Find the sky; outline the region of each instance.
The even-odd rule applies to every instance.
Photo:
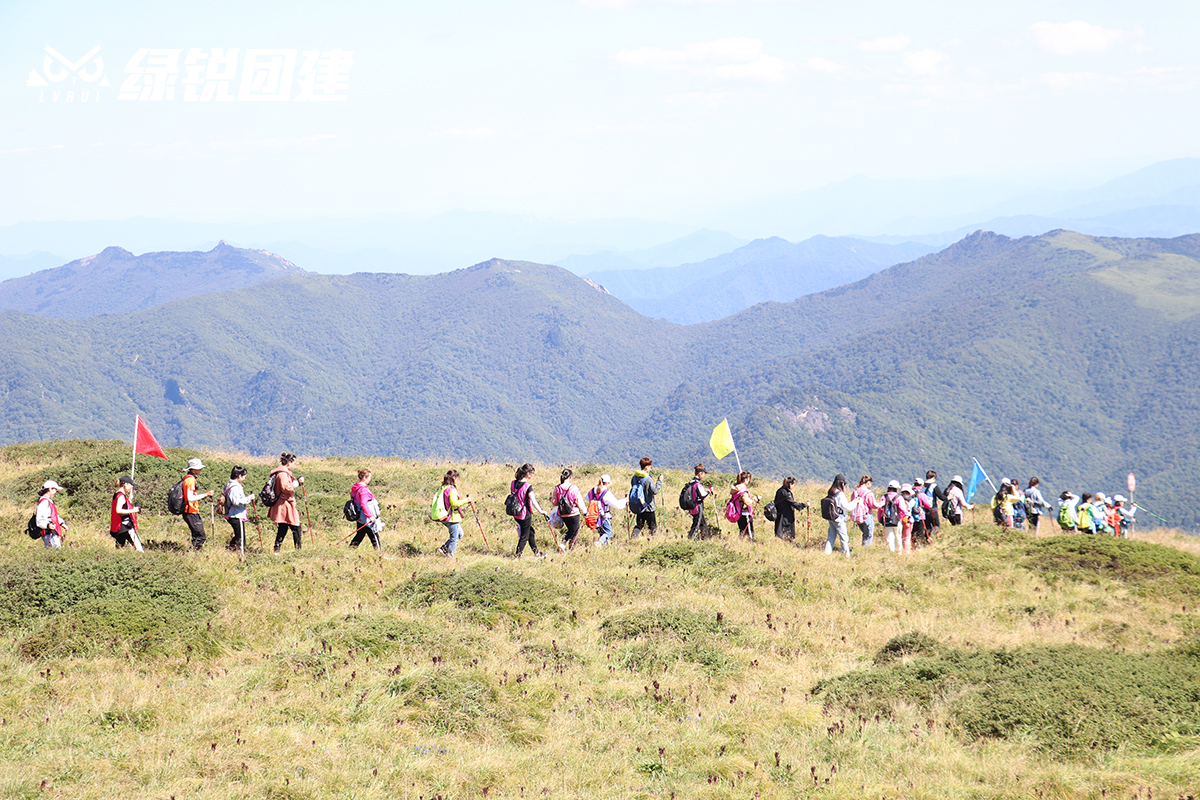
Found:
[[[1063,186],[1101,181],[1160,160],[1197,155],[1200,3],[1051,0],[998,2],[854,0],[521,0],[513,2],[160,2],[0,2],[0,223],[152,217],[211,222],[437,213],[454,209],[521,213],[565,220],[632,217],[689,224],[718,216],[720,209],[809,189],[855,176],[928,179],[969,177]]]

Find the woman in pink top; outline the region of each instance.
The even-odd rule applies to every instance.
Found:
[[[875,519],[872,512],[879,508],[879,502],[872,492],[873,478],[869,475],[863,475],[851,497],[851,503],[854,508],[850,515],[851,521],[858,526],[862,533],[862,543],[864,547],[872,544],[873,539]]]
[[[294,478],[290,466],[296,459],[296,455],[285,452],[280,455],[280,466],[273,469],[270,475],[274,483],[276,502],[271,507],[268,514],[269,519],[277,524],[277,534],[273,551],[279,552],[284,539],[290,528],[296,550],[301,549],[301,532],[300,519],[296,499],[296,487],[304,484],[304,477]]]

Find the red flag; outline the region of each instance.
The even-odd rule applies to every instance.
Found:
[[[139,415],[136,421],[136,431],[135,452],[148,455],[156,456],[164,459],[168,459],[168,457],[146,425],[144,424]]]

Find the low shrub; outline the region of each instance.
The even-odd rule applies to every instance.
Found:
[[[638,559],[640,565],[662,568],[679,567],[687,569],[700,577],[711,577],[728,574],[748,560],[744,555],[715,544],[679,541],[666,543],[649,548],[642,552]]]
[[[1200,557],[1171,547],[1140,541],[1088,535],[1068,535],[1029,542],[1025,567],[1044,575],[1047,580],[1060,579],[1093,582],[1100,576],[1125,583],[1141,592],[1165,595],[1200,596]]]
[[[481,620],[493,622],[501,615],[523,623],[553,615],[562,611],[558,600],[568,593],[564,588],[548,581],[529,577],[508,569],[479,567],[473,567],[462,571],[449,573],[440,572],[420,574],[399,587],[397,591],[402,600],[420,606],[428,606],[440,601],[449,601],[461,608],[472,610]]]
[[[710,615],[680,608],[653,608],[609,617],[600,625],[600,632],[605,641],[627,640],[648,636],[673,636],[685,641],[705,639],[709,637],[730,635],[736,632],[735,628],[726,622],[718,615]]]
[[[941,651],[941,644],[931,637],[917,632],[910,632],[894,637],[885,644],[876,655],[874,661],[876,665],[887,664],[907,656],[922,655],[932,655]]]

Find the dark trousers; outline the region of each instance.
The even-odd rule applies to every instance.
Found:
[[[563,543],[569,547],[573,547],[574,543],[579,532],[580,522],[580,516],[577,514],[562,518],[564,530],[563,535]]]
[[[703,504],[699,504],[697,508],[697,513],[693,516],[691,525],[688,535],[688,539],[697,539],[701,537],[705,531],[706,523]]]
[[[245,539],[245,520],[230,517],[227,520],[232,530],[232,536],[228,545],[228,549],[233,550],[239,550],[244,549]]]
[[[192,546],[193,550],[201,550],[206,542],[206,535],[201,516],[197,513],[183,513],[183,519],[191,534]]]
[[[525,519],[521,520],[517,520],[518,528],[519,538],[516,550],[516,557],[521,555],[527,543],[534,554],[539,553],[535,539],[534,523],[531,514]]]
[[[358,526],[354,536],[349,545],[353,547],[359,547],[364,538],[368,538],[375,549],[379,551],[380,545],[378,535],[368,523]]]
[[[301,527],[298,525],[289,525],[285,523],[278,523],[274,551],[278,553],[289,529],[291,530],[295,548],[297,550],[301,548]]]
[[[739,516],[738,525],[739,535],[754,540],[753,517],[749,514],[743,514]]]
[[[641,532],[643,528],[648,528],[648,533],[652,536],[656,533],[657,527],[656,511],[643,511],[636,514],[636,522],[634,528],[634,536]]]
[[[124,529],[114,532],[110,531],[110,535],[114,540],[117,549],[127,546],[133,547],[133,542],[129,532],[129,530]]]

